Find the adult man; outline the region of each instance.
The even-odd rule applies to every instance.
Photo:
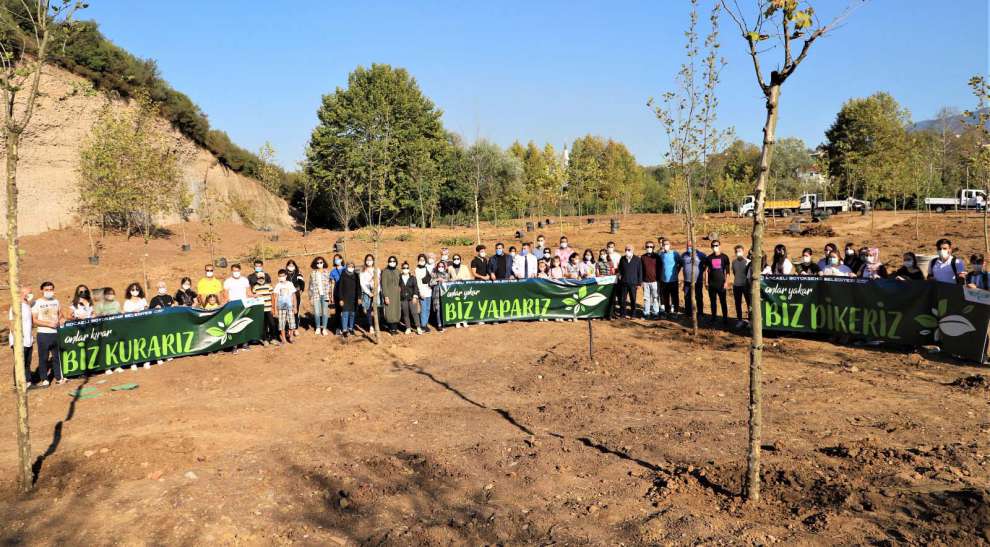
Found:
[[[658,256],[658,279],[663,311],[668,315],[673,315],[677,313],[679,308],[678,275],[681,268],[680,256],[671,247],[671,242],[666,239],[661,239],[661,252]]]
[[[723,324],[728,323],[727,310],[727,290],[729,282],[729,270],[730,266],[729,257],[720,251],[720,244],[719,240],[713,240],[711,244],[712,252],[705,258],[704,269],[711,309],[712,318],[713,322],[718,315],[716,301],[720,304]]]
[[[566,236],[561,236],[558,249],[555,251],[555,255],[560,259],[561,266],[568,264],[570,257],[573,252],[568,245],[568,241]]]
[[[636,297],[637,287],[642,283],[643,275],[643,270],[641,258],[636,256],[631,245],[626,245],[625,250],[625,255],[620,259],[617,267],[617,271],[619,296],[619,318],[626,318],[626,304],[628,300],[630,307],[629,317],[634,319],[636,308]]]
[[[222,282],[215,277],[214,266],[208,263],[205,267],[205,275],[197,283],[197,297],[200,307],[204,307],[206,299],[210,294],[216,294],[222,305],[225,302],[221,294],[223,289]]]
[[[522,250],[520,254],[516,256],[513,262],[513,274],[518,279],[536,278],[538,259],[530,250],[531,244],[525,241],[522,245]]]
[[[226,301],[234,301],[238,300],[243,301],[247,299],[249,290],[251,286],[249,280],[243,277],[240,264],[233,264],[230,268],[230,277],[224,280],[223,285],[226,297]]]
[[[30,385],[34,383],[32,377],[30,364],[33,350],[33,340],[32,333],[33,319],[31,305],[33,295],[30,289],[26,287],[22,287],[20,292],[21,298],[21,308],[22,330],[22,350],[24,358],[24,369],[26,382]],[[16,327],[13,323],[13,309],[11,308],[9,315],[11,323],[9,334],[9,345],[13,350],[14,344],[14,330]]]
[[[742,311],[742,303],[745,299],[747,311],[750,311],[751,303],[750,283],[748,278],[750,261],[746,256],[742,245],[735,245],[735,258],[732,262],[731,268],[733,276],[733,287],[734,305],[737,318],[735,328],[742,328],[745,324],[747,320]]]
[[[642,266],[643,308],[643,319],[659,318],[659,314],[658,271],[659,258],[655,250],[655,243],[648,240],[645,244],[645,252],[641,257]]]
[[[510,257],[505,254],[503,242],[496,243],[495,255],[490,260],[489,271],[493,279],[500,280],[510,279],[512,272],[512,261]]]
[[[546,248],[544,235],[540,234],[537,238],[536,242],[536,246],[533,251],[534,255],[537,259],[542,259],[545,255],[547,250]]]
[[[64,383],[60,362],[60,354],[57,333],[61,320],[61,309],[59,301],[55,297],[55,287],[52,282],[48,281],[41,284],[42,298],[34,302],[31,309],[32,321],[37,327],[38,367],[38,379],[41,386],[48,386],[50,371],[58,384]]]
[[[493,280],[494,276],[491,272],[489,260],[487,258],[486,246],[482,244],[476,245],[476,255],[472,260],[470,264],[470,271],[474,280]]]
[[[705,257],[705,255],[699,251],[694,250],[692,243],[688,242],[686,250],[681,256],[681,266],[683,274],[685,299],[685,313],[690,315],[694,309],[693,303],[697,304],[696,314],[699,319],[703,317],[703,297],[702,280],[700,275]]]
[[[965,284],[966,272],[965,264],[963,260],[952,256],[952,244],[950,240],[943,238],[936,241],[937,257],[929,263],[928,280],[945,283],[961,284]]]

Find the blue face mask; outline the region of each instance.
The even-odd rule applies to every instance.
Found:
[[[496,249],[496,254],[497,256],[501,256],[503,254],[503,250],[501,249]]]
[[[256,266],[255,269],[255,271],[259,273],[263,272],[263,267],[261,266]]]

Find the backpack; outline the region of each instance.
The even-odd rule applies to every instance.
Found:
[[[950,256],[950,265],[952,269],[955,281],[958,284],[964,284],[965,282],[958,277],[959,274],[957,261],[959,260],[954,256]],[[929,264],[928,279],[934,279],[934,269],[935,263],[937,259],[933,259]]]

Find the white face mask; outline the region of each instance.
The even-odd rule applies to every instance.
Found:
[[[293,272],[296,270],[295,266],[289,265],[287,268],[287,269],[289,272]]]
[[[129,292],[132,297],[138,297],[140,293],[138,292],[140,291],[133,290]]]
[[[158,294],[163,295],[167,293],[167,289],[164,287],[159,287],[158,290]]]
[[[626,256],[630,258],[633,256],[633,252],[629,250],[628,249],[625,253]]]
[[[873,264],[875,261],[875,257],[873,256],[867,256],[866,258],[866,262],[870,264]]]
[[[851,249],[846,249],[845,253],[847,256],[851,256],[855,255],[855,250],[850,248]]]
[[[191,285],[189,284],[183,284],[182,287],[183,290],[189,290],[191,287]]]
[[[713,252],[717,254],[718,253],[720,252],[720,246],[716,246],[718,245],[712,247]]]
[[[353,266],[349,266],[346,268],[349,273],[354,273],[354,268]]]
[[[560,248],[563,249],[567,248],[568,244],[566,241],[560,243]]]
[[[241,272],[239,271],[235,271],[233,272],[232,273],[232,277],[236,279],[241,277]]]
[[[950,251],[946,249],[939,249],[938,253],[940,258],[945,259],[947,259],[950,255]]]
[[[742,258],[744,257],[744,253],[741,251],[737,251],[736,253],[736,257],[738,258]]]
[[[365,262],[366,266],[370,267],[373,266],[374,263],[373,260],[369,260]]]
[[[479,254],[479,256],[483,258],[486,257],[486,251],[480,251]]]
[[[427,264],[431,266],[433,266],[435,263],[436,262],[435,259],[431,259],[433,258],[429,259],[428,258]]]
[[[211,278],[214,276],[214,272],[212,271],[206,271],[206,277]]]
[[[811,257],[806,255],[802,257],[802,259],[803,263],[808,264],[811,262]]]

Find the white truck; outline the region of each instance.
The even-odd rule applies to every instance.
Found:
[[[850,211],[868,210],[871,202],[852,198],[848,198],[841,200],[820,200],[818,194],[802,194],[798,199],[782,200],[767,200],[764,205],[765,214],[770,215],[789,216],[796,213],[809,213],[817,211],[827,211],[831,213]],[[755,209],[755,196],[749,195],[744,198],[739,210],[739,216],[753,216]]]
[[[957,197],[949,198],[925,198],[924,202],[927,208],[940,213],[950,210],[976,209],[981,210],[985,208],[987,204],[987,195],[983,190],[975,189],[961,189]]]

